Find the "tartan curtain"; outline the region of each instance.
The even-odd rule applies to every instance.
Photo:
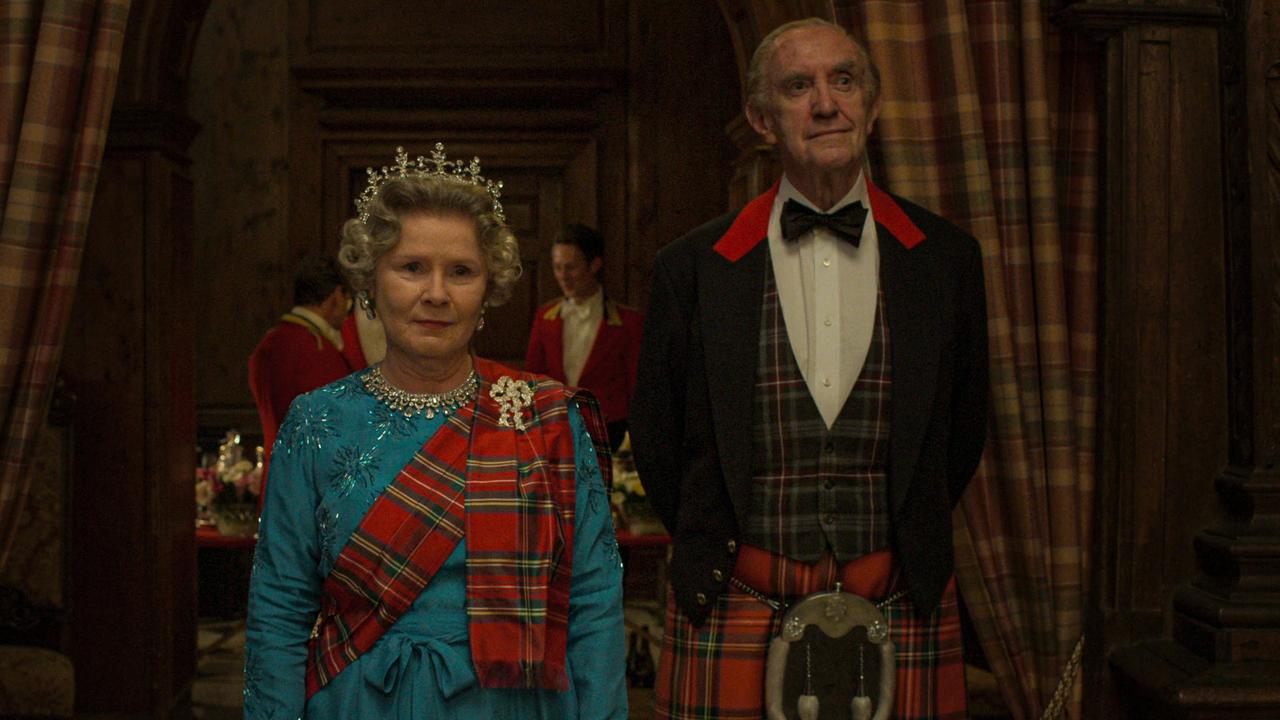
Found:
[[[1015,719],[1041,718],[1081,636],[1089,557],[1097,400],[1097,228],[1099,189],[1098,58],[1087,40],[1061,34],[1048,20],[1045,4],[1034,0],[851,0],[836,8],[837,21],[864,38],[884,77],[874,168],[886,186],[967,228],[983,246],[990,336],[992,424],[984,460],[957,513],[957,576],[985,653]],[[1062,717],[1080,717],[1081,677],[1077,674]]]
[[[37,433],[46,413],[77,280],[93,194],[102,157],[130,0],[5,0],[0,3],[0,249],[0,419],[0,568],[5,564],[31,480],[25,473]]]

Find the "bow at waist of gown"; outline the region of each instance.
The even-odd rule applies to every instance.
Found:
[[[454,624],[435,618],[431,624],[430,636],[425,628],[404,628],[411,631],[388,632],[371,650],[363,660],[363,675],[367,683],[387,695],[395,694],[408,673],[428,673],[443,699],[448,700],[477,683],[469,654],[467,630],[465,618],[456,623],[457,627],[441,627]],[[401,694],[412,696],[417,692]]]

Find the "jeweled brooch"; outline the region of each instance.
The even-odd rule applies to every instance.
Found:
[[[498,404],[500,409],[499,425],[503,427],[513,427],[522,431],[526,429],[524,418],[524,410],[532,405],[533,397],[533,391],[529,383],[517,381],[510,377],[504,375],[491,386],[490,395]]]

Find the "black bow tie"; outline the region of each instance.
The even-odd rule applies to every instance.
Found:
[[[793,199],[789,199],[784,205],[780,218],[782,235],[786,241],[795,241],[818,226],[826,228],[838,237],[851,243],[856,247],[859,246],[861,233],[867,212],[861,202],[855,202],[833,213],[820,213]]]

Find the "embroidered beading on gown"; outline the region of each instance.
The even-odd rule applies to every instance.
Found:
[[[445,420],[392,413],[365,389],[360,379],[365,370],[295,399],[283,424],[273,454],[250,587],[245,666],[244,717],[253,720],[269,718],[625,718],[627,714],[621,599],[621,570],[608,501],[591,441],[578,410],[570,408],[578,475],[567,662],[570,687],[567,692],[478,688],[471,663],[466,614],[465,537],[403,617],[369,650],[307,702],[304,681],[308,637],[318,609],[323,582],[343,546],[375,499]]]

